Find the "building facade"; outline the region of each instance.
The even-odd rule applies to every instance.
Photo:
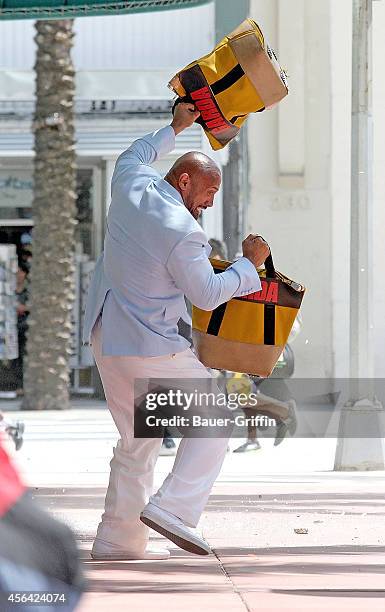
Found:
[[[134,140],[170,122],[173,94],[166,86],[171,77],[193,59],[208,52],[213,46],[215,35],[215,12],[213,3],[197,8],[145,14],[84,18],[75,21],[75,36],[72,54],[76,71],[76,128],[77,184],[76,275],[77,293],[74,306],[72,351],[73,385],[75,389],[89,386],[89,376],[82,382],[78,372],[92,363],[92,356],[88,348],[81,346],[80,331],[85,293],[92,264],[102,250],[106,216],[110,200],[110,183],[116,159]],[[0,22],[0,243],[15,244],[19,252],[23,241],[33,229],[33,139],[31,125],[34,108],[34,63],[35,59],[34,22],[28,21]],[[209,146],[199,126],[194,126],[177,137],[175,151],[154,165],[164,175],[177,157],[190,150],[208,150]],[[222,238],[222,197],[219,193],[216,207],[205,213],[202,223],[209,237]],[[217,162],[222,163],[223,154],[216,154]]]
[[[290,94],[276,109],[253,116],[248,119],[251,195],[247,213],[249,231],[261,233],[270,241],[277,268],[305,285],[307,289],[302,308],[303,328],[294,345],[297,377],[349,377],[350,242],[350,186],[352,0],[250,0],[250,14],[262,27],[288,74]],[[380,73],[384,49],[385,3],[373,1],[373,70],[374,182],[373,187],[374,241],[374,301],[375,377],[385,376],[383,349],[385,342],[385,284],[382,280],[382,263],[385,259],[384,223],[385,219],[385,183],[383,137],[385,126],[385,87]]]
[[[259,23],[289,76],[290,95],[275,109],[248,117],[249,199],[246,212],[246,232],[260,233],[270,242],[277,268],[308,287],[302,310],[303,326],[294,346],[297,377],[345,377],[349,375],[349,335],[351,64],[352,17],[350,0],[250,0],[249,14]],[[78,174],[78,248],[94,260],[102,249],[105,219],[109,203],[110,181],[116,157],[138,136],[162,126],[169,120],[172,95],[165,85],[175,72],[193,59],[210,51],[215,43],[215,8],[213,3],[198,8],[138,15],[77,19],[74,58],[77,74],[76,113]],[[32,227],[32,138],[30,127],[33,105],[34,75],[33,22],[0,22],[0,242],[17,242],[24,231]],[[374,279],[382,278],[381,264],[385,257],[385,243],[383,239],[385,185],[383,135],[385,128],[385,86],[380,74],[384,44],[385,2],[373,1],[374,234]],[[214,155],[199,127],[194,127],[178,136],[176,150],[157,166],[164,173],[176,157],[188,150],[202,150],[213,156],[223,166],[227,161],[227,149]],[[375,376],[385,375],[385,362],[381,353],[385,340],[385,285],[380,279],[374,286]],[[209,237],[223,238],[221,192],[215,206],[204,214],[203,225]],[[230,0],[218,0],[217,15],[223,5]]]
[[[75,21],[76,34],[73,55],[76,72],[76,146],[78,169],[78,242],[80,250],[95,259],[101,251],[104,232],[104,222],[109,203],[110,181],[116,157],[137,138],[170,122],[173,95],[166,85],[175,72],[196,57],[209,51],[214,41],[214,7],[210,4],[199,8],[147,14],[84,18]],[[33,191],[32,178],[33,154],[33,137],[31,131],[31,122],[34,105],[34,75],[33,68],[35,52],[33,21],[0,22],[0,242],[18,241],[21,234],[33,226],[31,207]],[[156,165],[164,174],[178,156],[189,150],[205,150],[207,145],[200,128],[195,126],[177,137],[176,150]],[[207,214],[203,222],[209,234],[221,239],[221,201],[219,205]]]

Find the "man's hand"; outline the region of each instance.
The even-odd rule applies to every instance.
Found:
[[[269,255],[270,254],[270,250],[268,245],[261,236],[251,234],[242,242],[243,256],[249,259],[253,265],[257,268],[261,266]]]
[[[177,104],[175,108],[173,120],[171,124],[173,128],[176,135],[192,125],[199,116],[200,112],[196,110],[194,104],[180,102],[182,103]]]

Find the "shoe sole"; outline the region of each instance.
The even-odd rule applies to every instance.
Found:
[[[180,548],[194,554],[201,555],[207,555],[210,553],[208,551],[196,544],[168,530],[162,526],[145,516],[140,516],[140,520],[146,525],[156,531],[170,540],[174,543]]]

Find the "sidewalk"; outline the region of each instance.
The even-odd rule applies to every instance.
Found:
[[[111,453],[116,434],[110,415],[101,404],[87,406],[81,402],[71,412],[9,413],[10,419],[22,418],[26,424],[26,441],[16,458],[39,503],[72,526],[77,536],[89,582],[88,589],[78,609],[82,612],[112,612],[120,610],[169,612],[194,611],[249,612],[269,610],[383,610],[385,606],[385,549],[384,508],[385,472],[332,473],[335,444],[334,440],[287,440],[274,450],[271,440],[263,440],[263,450],[241,455],[229,453],[199,526],[214,552],[207,557],[198,557],[184,552],[153,531],[151,540],[171,548],[171,559],[167,561],[137,562],[94,562],[88,554],[102,509]],[[160,483],[171,468],[173,457],[159,457],[156,471],[156,486]],[[239,439],[231,442],[232,447],[239,445]],[[295,529],[308,530],[297,534]]]

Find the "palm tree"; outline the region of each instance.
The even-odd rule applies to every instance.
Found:
[[[76,179],[74,121],[74,77],[75,73],[70,54],[74,37],[72,20],[42,20],[36,22],[36,106],[33,126],[35,141],[33,217],[34,223],[29,326],[25,364],[23,409],[60,409],[69,408],[69,363],[72,325],[71,318],[74,296],[74,231],[76,223]]]

